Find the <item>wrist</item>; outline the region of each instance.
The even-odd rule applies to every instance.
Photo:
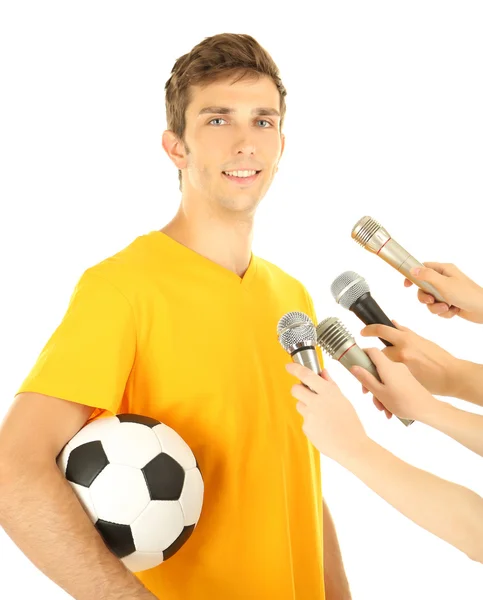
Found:
[[[470,363],[467,361],[453,357],[453,359],[446,368],[447,378],[447,384],[444,396],[454,397],[458,397],[463,391],[465,381],[463,380],[468,376],[467,374],[470,368]]]
[[[364,433],[357,442],[356,444],[351,444],[349,451],[338,454],[340,455],[333,458],[342,466],[352,472],[355,473],[359,467],[365,463],[378,446],[378,444]]]
[[[431,404],[425,412],[421,414],[417,420],[425,425],[439,430],[443,423],[449,419],[451,419],[451,412],[456,409],[451,404],[434,398],[434,403]]]
[[[475,396],[481,396],[483,387],[483,365],[460,359],[456,359],[451,366],[449,378],[450,382],[448,396],[469,401],[474,401]]]
[[[479,286],[478,287],[479,294],[478,303],[478,307],[476,311],[475,311],[477,315],[477,321],[479,324],[483,324],[483,287]]]

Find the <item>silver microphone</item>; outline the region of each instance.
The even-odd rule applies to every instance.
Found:
[[[352,230],[352,238],[363,247],[367,250],[377,255],[397,270],[417,286],[434,297],[437,302],[441,302],[448,303],[432,285],[426,282],[419,281],[410,273],[410,269],[414,267],[424,267],[424,265],[418,261],[411,255],[404,248],[391,238],[390,234],[375,220],[369,216],[363,216],[355,225]]]
[[[320,322],[316,327],[317,341],[318,345],[330,356],[342,364],[349,371],[354,366],[359,366],[367,370],[380,381],[381,380],[374,364],[367,354],[356,344],[355,340],[340,320],[334,317],[329,317]],[[397,417],[403,424],[407,426],[414,422],[413,420]]]
[[[277,328],[278,339],[282,346],[291,356],[293,361],[306,367],[318,374],[322,371],[320,364],[316,348],[317,344],[316,330],[313,321],[303,312],[294,311],[286,314],[280,319]]]

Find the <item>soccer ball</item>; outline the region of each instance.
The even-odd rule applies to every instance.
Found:
[[[188,540],[199,519],[203,501],[204,486],[202,476],[193,453],[187,444],[174,430],[154,419],[137,414],[120,414],[116,416],[97,419],[82,428],[66,445],[57,458],[57,465],[68,481],[108,547],[130,571],[137,572],[153,568],[169,558]]]

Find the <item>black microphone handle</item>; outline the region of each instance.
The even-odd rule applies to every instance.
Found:
[[[385,314],[371,295],[369,291],[355,301],[350,308],[351,311],[355,313],[358,318],[367,325],[376,324],[383,324],[395,328],[395,327],[391,320]],[[391,343],[381,338],[378,339],[387,346],[393,346]]]

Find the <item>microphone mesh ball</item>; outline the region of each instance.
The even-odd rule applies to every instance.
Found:
[[[280,320],[277,327],[278,339],[284,349],[289,353],[291,348],[297,344],[304,343],[308,345],[316,346],[316,331],[315,326],[311,319],[303,312],[294,311],[286,314]]]
[[[333,282],[331,286],[331,291],[332,295],[337,302],[346,309],[350,309],[354,302],[362,296],[370,291],[369,285],[367,284],[366,280],[354,271],[346,271],[337,277]]]

